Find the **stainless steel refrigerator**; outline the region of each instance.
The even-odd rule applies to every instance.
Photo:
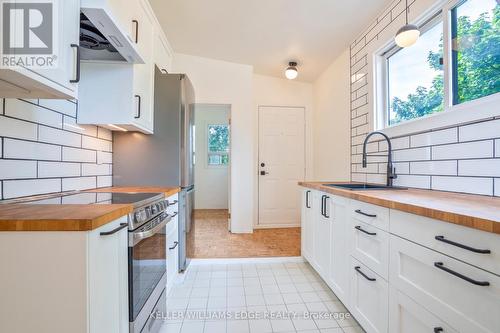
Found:
[[[155,71],[154,98],[154,135],[146,135],[141,133],[115,132],[113,147],[113,186],[169,186],[182,187],[179,196],[179,271],[185,270],[188,264],[187,249],[193,227],[192,215],[194,206],[194,91],[191,83],[185,74],[164,74],[157,67]]]

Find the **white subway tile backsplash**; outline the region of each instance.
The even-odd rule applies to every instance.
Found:
[[[416,148],[394,151],[393,153],[393,157],[394,161],[410,161],[429,160],[431,155],[431,152],[430,147],[424,147],[422,148]]]
[[[97,186],[98,188],[103,187],[108,187],[112,186],[112,176],[98,176],[97,179]]]
[[[82,136],[78,134],[62,130],[52,128],[44,126],[39,126],[39,141],[44,142],[67,146],[81,147],[82,143]]]
[[[59,146],[48,144],[19,140],[4,138],[4,158],[15,159],[45,160],[61,160],[61,147]]]
[[[400,175],[394,180],[394,184],[397,186],[409,187],[416,188],[426,189],[430,189],[431,183],[431,177],[429,176],[413,175]]]
[[[500,119],[497,119],[464,126],[459,127],[459,137],[461,142],[466,141],[480,140],[500,137]]]
[[[458,174],[461,176],[477,176],[496,177],[500,177],[500,159],[479,159],[477,160],[464,160],[458,161]]]
[[[449,129],[419,134],[410,137],[411,143],[411,147],[431,146],[436,145],[443,144],[456,143],[458,140],[458,128],[451,128]]]
[[[446,145],[433,147],[432,154],[432,160],[455,159],[482,158],[493,157],[493,139],[488,141],[481,141]]]
[[[85,163],[83,164],[82,165],[82,176],[89,176],[106,175],[110,175],[110,165],[108,164],[89,164]]]
[[[66,147],[62,147],[62,159],[63,161],[72,162],[96,162],[97,158],[97,151],[82,149]]]
[[[35,161],[14,160],[10,160],[0,159],[0,177],[3,179],[14,179],[33,178],[37,178],[37,162]]]
[[[0,99],[0,104],[5,106],[0,112],[0,199],[8,199],[24,196],[56,192],[67,190],[90,189],[99,186],[112,186],[112,132],[106,129],[90,125],[80,125],[76,124],[77,105],[71,101],[61,100],[33,100]],[[87,138],[84,145],[89,149],[82,149],[82,137]]]
[[[64,124],[63,126],[64,130],[82,134],[95,137],[97,136],[97,126],[89,125],[84,125],[78,124],[76,123],[76,119],[65,115],[63,120]]]
[[[392,164],[394,165],[393,166],[396,170],[396,174],[409,174],[410,172],[410,163],[408,162],[396,162]]]
[[[95,188],[97,187],[96,178],[97,177],[80,177],[76,178],[63,178],[62,181],[62,191],[79,190],[83,190]]]
[[[98,130],[98,134],[97,136],[102,139],[110,140],[111,142],[112,138],[112,131],[109,130],[105,128],[99,127]]]
[[[81,165],[78,163],[51,162],[44,162],[40,161],[38,164],[38,178],[45,178],[68,177],[75,177],[81,175]]]
[[[19,100],[15,99],[5,99],[5,115],[16,118],[25,120],[58,128],[62,128],[62,115],[58,113],[41,107],[36,105]]]
[[[33,195],[50,193],[59,192],[61,191],[61,179],[34,179],[32,180],[7,180],[3,181],[3,199],[8,199]]]
[[[495,140],[495,157],[500,157],[500,139],[496,139],[498,140]]]
[[[457,175],[457,161],[427,161],[423,162],[410,162],[410,174],[431,175]]]
[[[494,195],[496,196],[500,196],[500,178],[495,178],[494,181]]]
[[[16,119],[10,118],[4,116],[0,116],[0,136],[16,138],[30,140],[37,140],[37,125],[29,122]]]
[[[40,99],[38,104],[49,109],[62,113],[70,116],[76,118],[77,112],[77,105],[74,103],[70,101],[58,99]]]
[[[432,176],[432,189],[438,190],[467,193],[477,194],[484,195],[493,195],[493,178],[466,177],[462,177]]]
[[[94,150],[111,152],[112,150],[112,142],[107,140],[96,138],[83,136],[82,139],[82,148],[85,148]]]

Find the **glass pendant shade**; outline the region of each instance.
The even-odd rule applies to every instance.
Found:
[[[395,39],[396,44],[401,47],[408,47],[416,43],[420,35],[420,32],[417,26],[412,24],[408,24],[400,28],[396,34]]]
[[[298,75],[297,67],[296,69],[297,63],[295,62],[291,62],[289,63],[289,67],[287,67],[285,71],[285,75],[287,79],[291,80],[295,79]]]

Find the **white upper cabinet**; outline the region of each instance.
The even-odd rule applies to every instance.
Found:
[[[15,67],[0,67],[0,97],[25,98],[49,98],[72,99],[77,98],[77,85],[79,70],[78,55],[80,11],[80,0],[65,0],[55,2],[52,24],[43,22],[50,22],[46,11],[34,12],[30,10],[30,23],[40,19],[41,24],[48,24],[49,29],[53,29],[52,51],[56,60],[54,68],[29,66],[27,65]],[[21,46],[22,50],[14,51],[16,57],[22,57],[30,48],[50,46],[50,39],[34,37],[26,41],[25,34],[33,36],[28,24],[24,24],[14,21],[25,11],[29,10],[24,2],[21,7],[4,14],[9,16],[13,21],[9,26],[16,31],[10,34],[17,37],[9,42],[17,48]],[[8,50],[3,50],[3,56],[9,56]],[[33,56],[34,51],[30,54],[26,54],[27,59]],[[24,39],[22,45],[18,41]],[[37,61],[41,61],[41,57]]]
[[[172,64],[173,52],[171,47],[162,30],[158,28],[155,35],[155,45],[154,60],[159,69],[164,73],[168,73],[172,71]]]

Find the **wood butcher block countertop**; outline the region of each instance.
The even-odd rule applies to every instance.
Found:
[[[325,186],[322,184],[337,183],[342,182],[299,182],[299,185],[305,187],[377,205],[435,219],[476,229],[493,233],[500,234],[500,198],[429,190],[412,189],[402,190],[347,190]]]
[[[89,231],[97,228],[128,214],[133,211],[133,206],[129,204],[64,204],[60,205],[56,204],[32,204],[6,203],[0,205],[0,231]],[[179,188],[153,187],[110,187],[90,190],[87,192],[121,192],[164,193],[166,198],[167,197],[179,192]],[[25,200],[32,200],[37,197],[32,197]]]

